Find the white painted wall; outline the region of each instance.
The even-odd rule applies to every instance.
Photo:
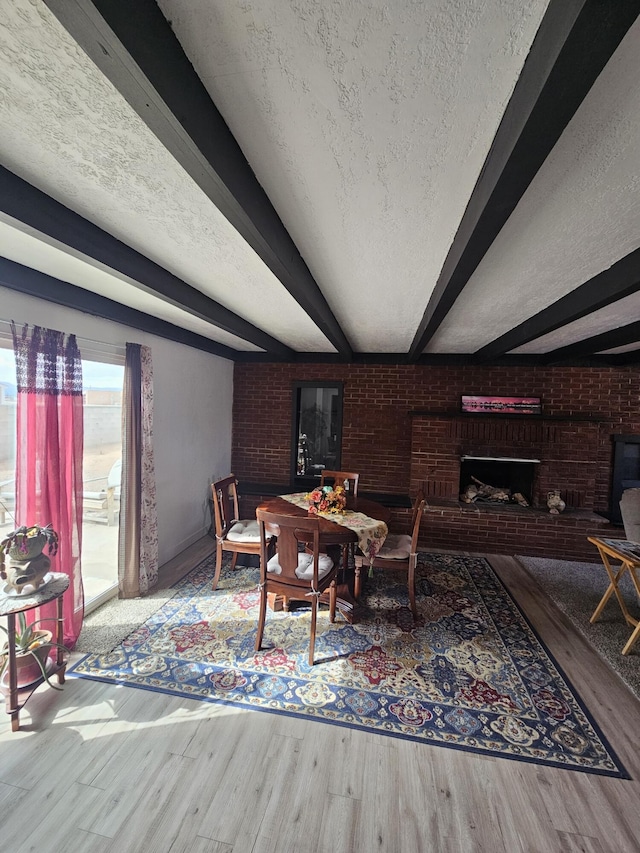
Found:
[[[158,509],[159,561],[161,566],[207,532],[210,522],[208,499],[211,480],[229,473],[231,459],[233,384],[233,362],[112,322],[59,306],[0,287],[0,319],[45,326],[95,341],[123,346],[127,341],[149,345],[152,350],[154,374],[154,443]]]

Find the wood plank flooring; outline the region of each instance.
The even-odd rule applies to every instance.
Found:
[[[130,853],[341,853],[392,853],[637,853],[640,849],[640,762],[636,745],[640,724],[640,703],[512,557],[490,556],[490,561],[578,691],[633,778],[629,781],[432,747],[350,729],[78,679],[68,679],[62,694],[42,686],[21,713],[22,729],[15,734],[0,716],[0,849],[20,853]],[[212,540],[205,538],[163,569],[163,579],[172,582],[211,550]]]

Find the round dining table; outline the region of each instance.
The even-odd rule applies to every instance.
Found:
[[[355,531],[322,515],[317,515],[320,522],[320,543],[334,559],[339,559],[343,554],[343,569],[338,581],[336,606],[347,621],[352,624],[358,621],[362,609],[354,593],[354,568],[347,559],[350,544],[357,544],[358,538]],[[350,494],[347,498],[347,510],[362,513],[370,518],[388,523],[390,516],[390,509],[375,501]],[[292,517],[308,517],[308,510],[289,501],[285,497],[279,496],[264,500],[257,509]],[[280,597],[274,597],[268,604],[275,610],[283,608]],[[329,598],[328,593],[319,599],[324,603],[328,603]]]

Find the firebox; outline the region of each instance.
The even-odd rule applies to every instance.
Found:
[[[482,484],[499,490],[503,490],[511,495],[522,495],[528,504],[532,504],[536,466],[541,460],[528,458],[492,457],[465,455],[461,457],[460,476],[460,487],[459,491],[462,496],[469,486]],[[492,498],[491,495],[480,493],[473,501],[495,501],[501,503],[509,502]]]

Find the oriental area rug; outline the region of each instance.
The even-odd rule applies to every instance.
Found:
[[[311,613],[307,604],[293,605],[290,613],[267,611],[263,651],[254,651],[259,597],[257,568],[239,567],[233,572],[224,570],[217,591],[211,592],[214,558],[208,558],[177,584],[175,594],[111,652],[87,655],[69,671],[70,675],[311,719],[424,743],[621,778],[629,777],[575,692],[486,560],[481,558],[423,553],[419,559],[417,590],[419,616],[415,623],[409,609],[406,582],[402,575],[376,570],[364,587],[365,618],[351,626],[338,615],[332,626],[326,608],[320,608],[314,667],[307,665]]]

